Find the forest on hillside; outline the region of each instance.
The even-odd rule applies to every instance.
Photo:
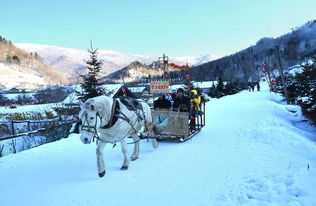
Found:
[[[277,53],[277,46],[278,46],[280,54],[282,65],[285,68],[302,63],[305,57],[316,55],[316,20],[308,22],[302,26],[291,30],[291,32],[277,38],[270,38],[268,37],[260,39],[254,46],[251,46],[243,50],[216,60],[179,72],[170,72],[170,78],[176,78],[189,74],[193,79],[197,81],[216,80],[221,77],[225,81],[233,81],[246,82],[250,78],[255,81],[259,80],[260,76],[260,72],[262,68],[262,64],[266,65],[265,69],[272,71],[279,68]]]

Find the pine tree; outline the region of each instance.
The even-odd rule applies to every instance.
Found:
[[[304,114],[312,119],[316,122],[316,59],[311,59],[310,61],[303,65],[302,64],[303,70],[303,72],[297,75],[295,79],[298,83],[298,89],[300,90],[300,94],[298,95],[297,100],[298,104],[302,107],[302,110]]]
[[[225,96],[226,90],[225,92],[225,87],[223,81],[221,77],[219,77],[216,88],[214,92],[215,96],[213,97],[220,98],[223,96]]]
[[[286,87],[287,87],[290,103],[295,104],[301,106],[303,114],[310,118],[316,122],[316,61],[313,57],[306,62],[306,63],[302,65],[302,72],[293,74],[285,73]],[[279,76],[277,79],[278,92],[282,93],[283,90],[280,78]]]
[[[103,95],[105,94],[105,90],[98,84],[98,80],[97,78],[102,66],[103,62],[102,60],[98,60],[97,53],[97,49],[93,49],[91,44],[91,49],[87,49],[90,55],[90,59],[89,60],[85,60],[86,66],[89,71],[88,74],[84,75],[80,75],[83,79],[83,83],[81,83],[82,93],[80,94],[78,99],[82,100],[80,101],[85,101],[90,98]]]

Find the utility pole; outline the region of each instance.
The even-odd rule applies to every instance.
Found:
[[[167,55],[166,57],[164,53],[163,56],[164,57],[160,57],[158,58],[158,62],[161,62],[162,59],[163,67],[163,80],[165,80],[166,76],[166,66],[168,63],[169,58]]]
[[[271,77],[270,73],[271,75],[270,66],[267,65],[269,64],[265,61],[262,65],[264,70],[266,71],[266,80],[270,88],[270,89],[270,93],[272,89],[271,88],[272,88]]]
[[[285,82],[285,77],[284,77],[282,64],[281,62],[280,51],[278,46],[276,46],[276,52],[279,64],[279,71],[281,76],[284,92],[284,94],[287,104],[289,104],[289,100],[288,93]]]

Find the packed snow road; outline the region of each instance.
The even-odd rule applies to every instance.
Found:
[[[106,176],[100,179],[97,174],[95,148],[95,144],[83,145],[77,135],[71,135],[66,139],[16,154],[7,156],[0,159],[0,206],[27,205],[31,206],[68,205],[189,205],[300,205],[312,206],[316,205],[316,146],[312,140],[316,138],[314,128],[301,123],[302,117],[298,108],[281,104],[281,97],[269,93],[267,87],[260,92],[252,92],[244,91],[238,94],[225,97],[208,102],[206,106],[206,125],[200,133],[184,143],[174,143],[160,142],[160,147],[156,150],[144,140],[141,144],[139,159],[131,163],[128,171],[120,171],[122,156],[119,145],[114,148],[109,144],[105,150]],[[132,151],[132,145],[130,145],[130,155]]]

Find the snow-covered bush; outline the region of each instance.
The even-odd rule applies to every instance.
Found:
[[[285,73],[286,86],[288,93],[290,103],[300,105],[302,109],[304,115],[310,118],[316,122],[316,59],[312,59],[301,65],[302,67],[302,71],[298,73],[290,74],[292,73]],[[283,89],[280,76],[277,79],[277,87],[279,92],[283,94]]]

